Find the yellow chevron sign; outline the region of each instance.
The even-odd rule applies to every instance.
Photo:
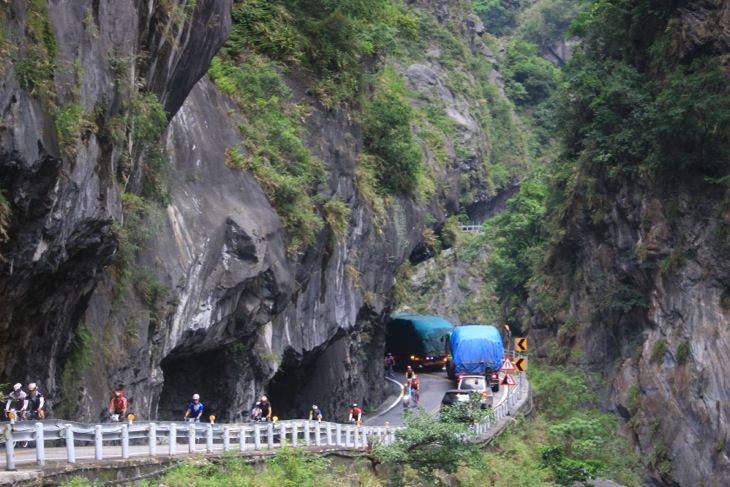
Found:
[[[523,352],[528,350],[528,342],[527,338],[516,338],[515,341],[515,350],[519,352]]]
[[[516,371],[521,372],[522,372],[526,371],[527,367],[527,359],[525,358],[518,357],[513,360],[513,363]]]

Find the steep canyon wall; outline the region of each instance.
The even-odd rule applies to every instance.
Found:
[[[383,320],[390,310],[396,271],[421,241],[427,218],[436,226],[459,211],[461,173],[484,162],[488,136],[474,119],[468,96],[445,85],[447,75],[435,48],[426,64],[396,66],[415,90],[429,91],[444,105],[468,155],[459,159],[453,145],[445,147],[445,165],[424,149],[424,159],[438,177],[432,195],[422,199],[391,198],[384,223],[378,220],[357,190],[356,170],[364,139],[356,116],[343,109],[327,109],[310,95],[295,72],[285,79],[297,98],[311,107],[305,122],[310,150],[326,164],[327,179],[320,189],[322,198],[343,200],[351,210],[346,237],[337,239],[324,227],[314,245],[292,255],[282,221],[251,174],[226,165],[227,149],[246,146],[238,127],[249,122],[206,75],[211,59],[230,34],[232,0],[166,1],[70,0],[59,2],[19,0],[0,4],[0,14],[8,35],[2,38],[0,80],[0,187],[10,210],[0,265],[0,382],[38,382],[48,396],[55,416],[86,420],[97,419],[114,387],[123,386],[138,418],[179,418],[191,393],[201,393],[209,410],[221,420],[240,420],[256,396],[266,391],[283,417],[300,415],[314,402],[338,419],[349,401],[372,405],[382,397]],[[443,2],[424,2],[423,10],[455,25],[466,46],[479,56],[489,55],[474,17]],[[154,94],[165,114],[164,132],[148,141],[138,134],[144,127],[138,112],[152,107],[135,105],[146,94]],[[156,206],[142,208],[133,195],[146,194],[161,152],[167,193]],[[497,191],[485,187],[479,198],[486,200]]]

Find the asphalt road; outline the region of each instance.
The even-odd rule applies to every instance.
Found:
[[[363,424],[370,426],[381,426],[388,422],[390,426],[399,426],[403,424],[403,415],[405,411],[402,402],[403,385],[406,381],[404,373],[394,372],[395,379],[388,379],[392,392],[382,405],[364,417]],[[422,372],[417,373],[420,382],[421,398],[421,405],[428,413],[433,414],[437,413],[440,407],[441,400],[445,392],[452,389],[456,389],[456,382],[448,378],[447,373],[443,370],[426,373]],[[502,386],[498,392],[491,396],[493,408],[507,398],[507,387]]]

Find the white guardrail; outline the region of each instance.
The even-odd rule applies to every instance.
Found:
[[[460,230],[463,232],[479,232],[483,229],[483,225],[479,224],[480,225],[463,225],[459,226]]]
[[[293,447],[304,446],[326,446],[347,449],[370,449],[380,444],[389,444],[396,441],[395,432],[404,427],[370,426],[299,420],[281,420],[269,423],[222,424],[206,423],[132,421],[120,423],[85,424],[60,420],[47,420],[38,422],[26,421],[0,424],[0,444],[4,444],[5,449],[6,471],[16,470],[16,444],[28,442],[35,451],[35,463],[40,466],[46,465],[46,441],[60,440],[66,444],[66,463],[76,463],[76,447],[94,445],[94,460],[117,458],[127,459],[130,455],[130,441],[136,446],[147,446],[147,452],[142,454],[175,456],[181,446],[187,444],[188,448],[180,453],[196,453],[196,445],[201,446],[204,440],[206,453],[230,451],[236,449],[240,452],[277,449],[285,445]],[[486,420],[472,425],[476,434],[484,435],[503,418],[510,415],[511,410],[526,392],[527,387],[522,387],[524,373],[518,373],[516,378],[517,386],[511,387],[507,399],[494,408]],[[105,456],[104,446],[109,446],[113,441],[121,446],[118,454]]]

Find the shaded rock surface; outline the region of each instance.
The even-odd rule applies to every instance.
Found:
[[[726,188],[722,185],[709,185],[696,174],[685,174],[667,179],[646,176],[599,182],[600,202],[586,194],[574,194],[566,218],[565,235],[551,261],[562,294],[569,302],[569,311],[560,321],[572,321],[576,327],[563,327],[557,337],[560,344],[581,352],[577,361],[584,367],[605,373],[607,380],[605,404],[627,420],[623,430],[644,462],[651,485],[674,486],[721,486],[730,484],[730,453],[728,443],[730,407],[726,360],[730,345],[727,284],[730,266],[727,256],[727,227]],[[696,1],[680,5],[668,21],[679,34],[674,40],[674,54],[687,61],[700,52],[727,53],[730,38],[727,26],[730,11],[726,1]],[[555,323],[545,322],[538,313],[530,324],[530,344],[539,344],[537,354],[547,357]]]

